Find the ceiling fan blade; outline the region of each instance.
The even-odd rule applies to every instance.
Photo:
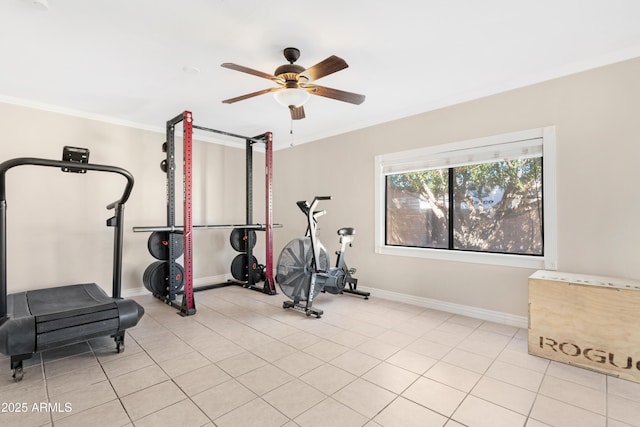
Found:
[[[289,106],[289,107],[291,114],[291,119],[294,120],[298,120],[303,119],[305,118],[305,114],[303,106],[296,107],[294,106]]]
[[[313,81],[346,68],[349,66],[342,58],[332,55],[319,63],[307,69],[300,74],[306,77],[310,80]]]
[[[275,76],[256,70],[246,67],[232,63],[224,63],[220,66],[226,68],[233,70],[242,72],[267,79],[276,81],[278,80]]]
[[[365,98],[365,95],[358,94],[339,90],[321,86],[314,85],[310,85],[306,88],[308,92],[312,94],[329,98],[358,105],[364,102]]]
[[[270,88],[251,93],[240,96],[233,98],[227,99],[222,101],[222,103],[229,104],[230,104],[247,99],[264,94],[282,89],[278,87],[279,88]]]

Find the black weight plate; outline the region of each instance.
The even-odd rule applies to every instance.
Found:
[[[254,256],[251,256],[251,263],[247,266],[248,254],[238,254],[233,260],[231,264],[231,273],[233,278],[237,280],[247,282],[249,277],[248,274],[249,270],[253,274],[254,282],[259,282],[261,277],[261,271],[258,265],[257,260]]]
[[[163,265],[164,263],[160,261],[151,264],[146,268],[143,274],[143,283],[146,289],[155,295],[167,295],[167,290],[161,282],[160,286],[156,283],[158,278],[155,278],[164,268]],[[152,276],[154,276],[154,280],[152,280]]]
[[[156,261],[147,267],[143,275],[143,283],[146,289],[155,295],[162,296],[168,295],[169,267],[169,263],[166,261]],[[177,273],[176,277],[172,281],[172,285],[175,291],[179,291],[183,288],[184,282],[184,270],[182,266],[176,263]]]
[[[169,259],[169,242],[170,232],[163,232],[157,231],[150,234],[148,241],[148,249],[151,255],[156,259],[164,261]],[[174,257],[178,258],[183,254],[184,248],[184,243],[182,235],[176,235],[174,242]]]
[[[248,248],[254,249],[256,242],[256,234],[254,230],[238,228],[234,228],[230,235],[230,242],[233,249],[239,252],[247,252]]]

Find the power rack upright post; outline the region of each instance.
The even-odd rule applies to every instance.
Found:
[[[192,315],[196,313],[195,301],[193,295],[193,266],[192,249],[193,245],[192,234],[193,230],[192,217],[192,132],[193,120],[192,113],[187,110],[166,123],[166,159],[164,165],[167,175],[167,226],[171,228],[169,232],[168,257],[168,302],[180,309],[180,314],[184,316]],[[182,236],[174,232],[176,228],[175,219],[175,200],[176,194],[175,179],[176,166],[175,161],[175,126],[183,122],[183,221]],[[183,261],[183,273],[180,272],[176,259],[180,256],[176,250],[178,244],[177,239],[183,239],[184,256]],[[174,284],[184,282],[182,305],[178,306],[173,302],[180,288]]]
[[[192,112],[186,111],[167,122],[166,131],[166,142],[163,147],[166,152],[166,158],[162,163],[162,169],[167,173],[167,225],[133,227],[134,232],[162,232],[161,251],[153,250],[152,238],[149,242],[149,249],[155,257],[157,252],[162,252],[161,259],[166,261],[158,263],[159,269],[148,268],[144,276],[145,286],[158,298],[180,310],[180,314],[184,316],[195,314],[196,310],[193,292],[230,285],[238,285],[272,295],[276,294],[273,270],[273,229],[282,225],[273,223],[272,156],[272,136],[271,131],[256,137],[247,137],[213,129],[194,125]],[[192,225],[192,151],[193,129],[205,131],[231,137],[244,139],[246,143],[246,224]],[[253,259],[252,245],[247,243],[243,256],[246,261],[241,270],[247,273],[244,280],[193,287],[193,231],[202,229],[236,229],[244,231],[244,238],[250,240],[252,231],[265,231],[266,260],[264,266],[257,266]],[[265,143],[265,224],[253,224],[253,146],[257,143]],[[175,126],[183,122],[183,177],[184,183],[183,206],[184,226],[176,225],[175,213],[176,203]],[[183,269],[177,261],[184,249]],[[181,305],[174,301],[179,294],[183,296]],[[261,278],[264,282],[262,287],[257,285]]]

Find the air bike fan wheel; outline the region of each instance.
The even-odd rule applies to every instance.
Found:
[[[309,237],[295,238],[287,244],[282,251],[278,259],[276,274],[276,281],[284,294],[296,303],[308,300],[308,291],[312,274],[312,257],[311,241]],[[319,250],[319,264],[316,269],[327,271],[329,268],[329,257],[327,251],[318,240]],[[323,289],[318,283],[313,292],[313,298]]]

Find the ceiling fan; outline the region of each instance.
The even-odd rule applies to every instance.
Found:
[[[279,67],[274,71],[273,75],[232,63],[222,63],[222,67],[250,74],[270,80],[276,83],[278,87],[270,88],[221,101],[225,104],[230,104],[267,93],[274,92],[274,96],[278,102],[289,108],[292,120],[297,120],[305,118],[303,104],[309,99],[310,95],[317,95],[358,105],[365,101],[365,96],[358,94],[325,87],[314,84],[316,80],[346,68],[349,66],[343,59],[333,55],[313,66],[306,69],[300,65],[294,64],[300,56],[300,49],[289,47],[283,50],[284,58],[290,63]]]

